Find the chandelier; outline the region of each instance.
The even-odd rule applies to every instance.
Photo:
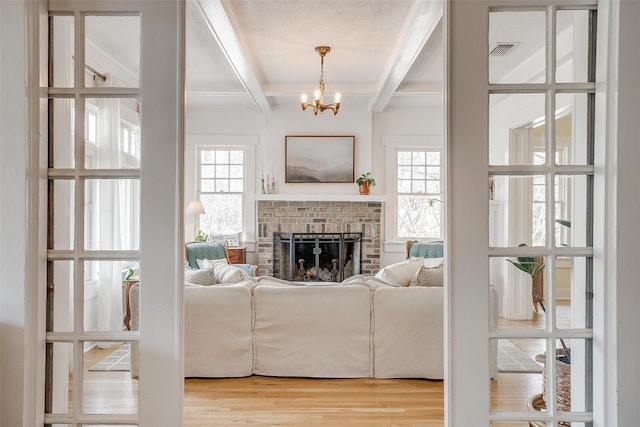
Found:
[[[321,71],[320,75],[319,88],[314,91],[314,98],[313,103],[307,103],[308,98],[306,93],[301,94],[301,104],[303,112],[309,106],[313,108],[314,115],[318,115],[318,110],[321,114],[326,109],[332,110],[335,116],[340,108],[341,95],[339,91],[334,94],[334,102],[331,104],[323,104],[324,92],[323,67],[325,55],[332,49],[327,46],[318,46],[314,49],[321,56]]]

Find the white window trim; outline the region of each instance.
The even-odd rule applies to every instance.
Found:
[[[246,202],[245,202],[247,191],[247,169],[248,147],[241,145],[231,146],[225,145],[227,146],[200,146],[196,148],[196,160],[197,164],[196,171],[196,199],[200,201],[203,194],[207,195],[214,194],[241,195],[242,212],[246,212]],[[203,151],[215,151],[220,150],[224,151],[231,150],[243,151],[243,189],[239,192],[233,192],[229,191],[225,192],[203,191],[201,187],[202,181],[202,170],[201,155]],[[240,235],[244,235],[248,227],[243,214],[241,225]],[[197,230],[200,230],[200,215],[197,215],[195,222]]]
[[[260,142],[260,136],[256,134],[188,134],[185,138],[185,156],[187,160],[185,172],[185,191],[184,208],[186,209],[188,202],[197,198],[198,174],[199,160],[197,152],[201,148],[234,147],[245,147],[245,193],[243,197],[243,233],[241,237],[241,244],[247,248],[247,252],[254,252],[257,246],[256,237],[256,191],[259,180],[256,171],[256,149]],[[185,237],[192,236],[194,227],[193,219],[185,217]]]
[[[384,204],[385,214],[385,218],[394,218],[394,221],[385,221],[384,228],[384,236],[394,236],[383,243],[385,252],[389,252],[400,253],[405,251],[405,244],[406,240],[412,240],[405,238],[401,239],[396,236],[397,224],[397,149],[415,149],[438,150],[442,152],[441,163],[441,188],[443,196],[443,202],[445,193],[444,188],[446,176],[446,172],[444,148],[444,135],[383,135],[382,140],[382,145],[385,150],[385,178],[387,183],[387,192],[393,196],[387,198],[389,202]],[[441,218],[443,222],[442,231],[442,237],[446,232],[446,208]],[[388,191],[391,187],[389,184],[393,185],[393,191]],[[441,238],[431,240],[441,240]]]

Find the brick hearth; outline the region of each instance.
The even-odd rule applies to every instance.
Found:
[[[380,267],[381,228],[382,202],[304,201],[262,201],[257,201],[258,243],[258,275],[273,275],[273,232],[340,233],[358,232],[363,234],[361,268],[362,274],[375,274]]]

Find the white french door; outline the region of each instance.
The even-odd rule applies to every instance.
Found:
[[[126,426],[181,425],[183,386],[182,357],[182,218],[183,60],[184,1],[82,1],[52,0],[48,2],[48,55],[49,67],[46,115],[48,119],[47,179],[48,205],[46,340],[44,395],[44,426],[72,427],[113,425]],[[93,371],[87,356],[95,349],[122,349],[132,345],[139,349],[139,378],[133,378],[129,371]],[[140,283],[139,331],[131,331],[123,325],[126,282],[130,271]],[[139,136],[132,151],[129,137],[132,128]]]
[[[449,211],[449,243],[448,318],[447,421],[450,426],[489,425],[493,427],[540,426],[588,426],[593,424],[594,363],[603,361],[594,356],[594,294],[601,286],[594,285],[594,182],[598,177],[594,169],[596,140],[594,136],[597,2],[572,0],[518,1],[476,1],[450,0],[447,8],[448,66],[447,98],[449,102],[447,119]],[[499,341],[511,341],[552,361],[560,354],[570,353],[556,363],[546,363],[540,373],[498,372],[496,379],[489,379],[489,349]],[[541,279],[539,312],[523,316],[535,319],[519,325],[517,320],[489,327],[489,286],[496,287],[499,294],[507,290],[531,301],[531,290]],[[534,122],[541,156],[518,156],[511,152],[510,131]],[[557,150],[569,135],[570,155],[556,156]],[[558,288],[567,286],[568,299],[557,300]],[[507,56],[492,55],[492,50],[504,52],[510,44],[512,49]],[[561,124],[555,118],[569,111],[571,116]],[[530,275],[514,266],[513,261],[530,270]],[[487,183],[491,181],[491,201]]]

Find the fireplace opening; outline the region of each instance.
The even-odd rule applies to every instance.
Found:
[[[307,281],[340,282],[347,278],[360,273],[362,233],[293,233],[275,232],[273,236],[273,275],[278,278],[291,281]]]

